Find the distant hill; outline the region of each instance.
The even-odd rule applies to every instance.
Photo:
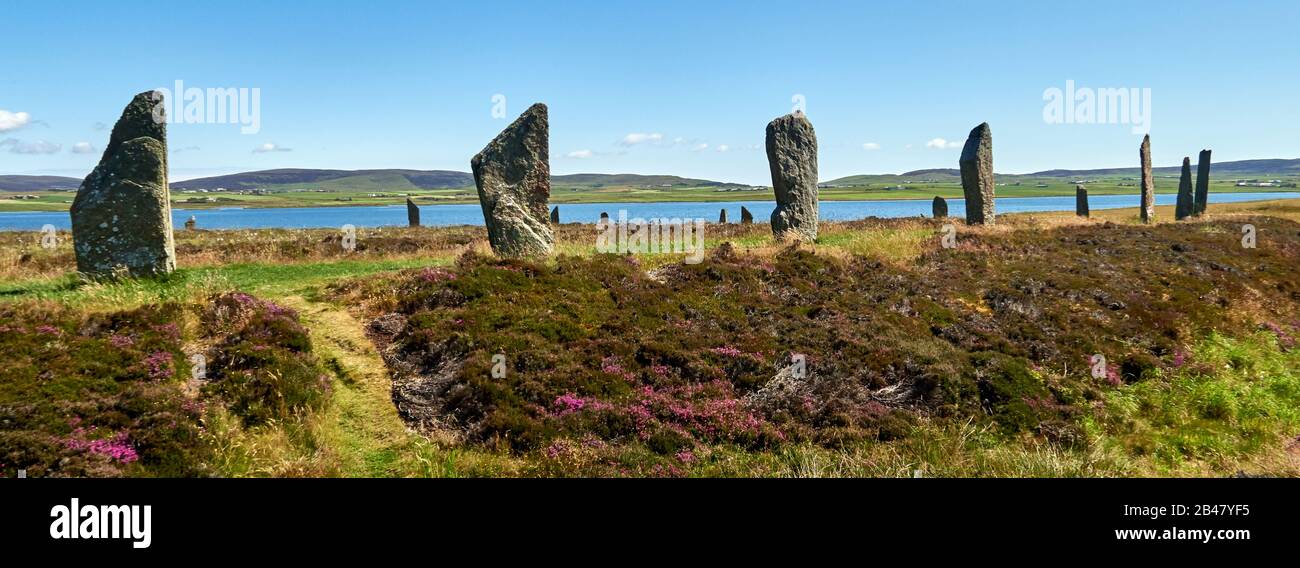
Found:
[[[1212,163],[1212,177],[1231,177],[1300,175],[1300,159],[1259,159]],[[860,175],[844,177],[821,183],[840,186],[860,186],[870,184],[895,183],[905,181],[960,181],[959,169],[925,169],[896,174]],[[994,174],[998,177],[1009,179],[1048,178],[1089,178],[1140,175],[1140,167],[1079,170],[1056,169],[1024,174]],[[1153,173],[1178,175],[1182,166],[1154,167]],[[1191,155],[1195,169],[1197,156]]]
[[[75,178],[58,176],[0,175],[0,191],[11,191],[15,192],[49,190],[77,190],[82,182],[82,178]]]
[[[639,186],[654,187],[676,186],[687,187],[711,187],[734,186],[741,185],[721,182],[668,175],[611,174],[572,174],[568,175],[552,176],[552,184],[556,186],[573,187],[635,187]]]
[[[353,189],[360,190],[383,189],[387,190],[408,189],[435,189],[464,187],[473,185],[473,178],[469,173],[437,170],[430,171],[391,169],[377,170],[276,169],[194,179],[171,183],[171,187],[178,189],[256,189],[297,188],[308,187],[326,189]]]

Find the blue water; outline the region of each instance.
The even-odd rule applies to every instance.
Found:
[[[179,229],[192,214],[197,218],[197,227],[205,229],[262,228],[337,228],[349,223],[357,227],[401,226],[407,223],[405,205],[389,206],[359,206],[251,209],[235,208],[189,210],[173,208],[173,225]],[[677,202],[560,204],[561,223],[595,223],[603,211],[617,219],[620,210],[626,210],[628,218],[703,218],[710,222],[717,221],[720,209],[726,208],[729,222],[738,223],[742,204],[752,212],[757,222],[767,222],[775,205],[772,201],[747,201],[743,202]],[[931,200],[876,200],[872,201],[821,201],[819,219],[832,221],[853,220],[872,216],[881,217],[930,216]],[[479,204],[429,205],[421,207],[421,220],[425,226],[483,225],[483,216]],[[25,230],[38,231],[47,223],[59,229],[70,229],[70,218],[68,212],[0,212],[0,230]],[[1052,211],[1074,211],[1075,200],[1073,196],[1055,197],[1001,198],[996,200],[997,213]],[[1252,193],[1211,193],[1209,203],[1217,203],[1300,198],[1300,192],[1256,192]],[[1092,210],[1139,207],[1139,195],[1090,196],[1090,206]],[[952,217],[964,218],[964,199],[948,199],[949,212]],[[1173,205],[1177,199],[1175,194],[1157,194],[1157,205]]]

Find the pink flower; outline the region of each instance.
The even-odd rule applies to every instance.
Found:
[[[168,352],[160,351],[152,354],[147,357],[144,362],[148,370],[147,373],[150,378],[155,379],[161,379],[169,377],[174,374],[174,363],[172,354]]]
[[[109,343],[115,347],[120,349],[124,349],[134,345],[134,341],[131,337],[122,335],[113,334],[109,338]]]
[[[556,398],[553,405],[558,409],[558,415],[563,416],[583,409],[587,404],[586,400],[577,396],[573,393],[567,393]]]

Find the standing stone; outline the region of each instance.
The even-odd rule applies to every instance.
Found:
[[[753,224],[753,216],[751,212],[745,207],[741,205],[740,215],[741,213],[741,224]]]
[[[127,106],[113,129],[100,162],[80,186],[70,210],[78,271],[90,278],[128,276],[149,276],[170,273],[176,268],[168,179],[165,112],[161,93],[150,92],[138,93]]]
[[[185,229],[191,231],[196,229],[197,221],[195,215],[191,215],[185,223]]]
[[[418,207],[409,196],[406,200],[406,206],[408,218],[408,227],[418,227],[421,225],[420,216],[420,211]]]
[[[1150,138],[1148,133],[1145,137],[1140,147],[1141,175],[1141,191],[1140,212],[1142,222],[1148,224],[1154,222],[1155,212],[1155,194],[1150,147]]]
[[[719,220],[719,224],[725,224],[728,222],[727,217],[727,212],[725,208],[720,210]]]
[[[552,208],[550,215],[550,222],[553,224],[560,224],[560,217],[559,213],[558,206]]]
[[[940,196],[935,196],[932,205],[932,213],[934,218],[939,219],[946,218],[948,215],[948,206],[946,200]]]
[[[766,130],[766,151],[769,163],[777,206],[771,215],[772,232],[779,238],[788,236],[802,240],[811,241],[816,239],[818,228],[817,144],[814,128],[802,112],[798,111],[775,119],[768,124]]]
[[[1205,149],[1199,153],[1195,194],[1195,203],[1194,214],[1199,217],[1206,212],[1207,206],[1209,177],[1211,165],[1211,150]]]
[[[963,190],[965,199],[966,219],[968,224],[993,224],[995,216],[995,190],[992,157],[991,129],[987,123],[982,123],[971,131],[965,144],[959,161]]]
[[[1088,193],[1086,189],[1083,185],[1076,185],[1076,215],[1085,218],[1090,217],[1090,209],[1088,199]]]
[[[472,159],[471,165],[492,248],[498,255],[510,257],[541,256],[551,253],[554,242],[554,234],[548,221],[547,206],[550,190],[548,123],[547,107],[539,102],[528,109]]]
[[[1182,220],[1191,216],[1194,214],[1196,204],[1191,175],[1190,157],[1185,157],[1183,161],[1176,203],[1175,216],[1176,220]]]

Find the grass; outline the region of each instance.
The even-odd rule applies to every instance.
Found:
[[[342,253],[328,231],[178,231],[180,271],[166,279],[83,285],[71,276],[71,249],[41,250],[21,235],[0,235],[0,308],[32,313],[56,306],[70,318],[105,317],[146,306],[175,305],[192,314],[216,295],[237,289],[297,310],[318,367],[331,378],[326,403],[250,425],[223,404],[204,417],[207,474],[238,476],[912,476],[1111,476],[1300,475],[1294,439],[1300,432],[1300,360],[1293,349],[1297,240],[1300,206],[1285,202],[1214,205],[1210,221],[1133,227],[1133,210],[1099,211],[1090,221],[1063,214],[1011,215],[995,228],[960,228],[958,250],[938,250],[936,222],[912,219],[825,223],[818,243],[795,255],[773,241],[765,225],[709,227],[710,261],[686,272],[668,255],[642,255],[632,263],[592,257],[589,227],[561,226],[557,257],[539,267],[458,257],[488,251],[478,228],[384,229],[362,232],[364,250]],[[479,433],[454,421],[430,428],[404,420],[392,403],[391,347],[466,340],[472,360],[460,379],[490,376],[490,353],[508,349],[517,383],[493,395],[513,408]],[[744,414],[716,414],[719,405],[762,389],[794,351],[807,353],[814,376],[849,377],[856,387],[822,385],[811,390],[816,413],[776,405],[757,413],[759,435],[741,434]],[[593,408],[642,404],[621,376],[633,372],[656,389],[647,406],[658,426],[621,436],[618,414],[590,414]],[[421,321],[420,336],[374,345],[368,321],[395,310]],[[932,396],[897,400],[881,394],[890,385],[942,376]],[[1085,356],[1097,348],[1109,354],[1120,384],[1086,378]],[[1230,247],[1241,222],[1257,223],[1264,245],[1249,257]],[[441,305],[445,281],[431,274],[454,274],[468,305]],[[182,349],[219,344],[187,326]],[[439,323],[454,315],[475,326],[456,331]],[[1122,318],[1103,305],[1114,299],[1126,304]],[[621,374],[601,376],[609,356]],[[1186,243],[1191,251],[1173,254],[1171,243]],[[780,342],[756,331],[779,330]],[[735,258],[718,257],[727,242]],[[584,407],[557,417],[573,402]]]

